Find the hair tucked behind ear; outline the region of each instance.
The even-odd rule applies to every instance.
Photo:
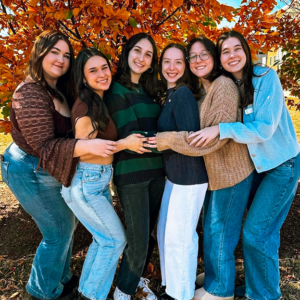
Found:
[[[96,93],[87,85],[84,84],[84,67],[90,57],[97,56],[104,58],[106,60],[110,69],[110,65],[108,60],[104,54],[98,50],[93,48],[88,48],[80,51],[76,59],[75,64],[75,78],[80,100],[84,102],[88,106],[87,116],[90,117],[94,131],[90,135],[96,131],[105,131],[107,126],[109,122],[109,114],[106,106],[102,98]]]
[[[131,78],[130,68],[128,62],[128,58],[130,50],[141,40],[144,39],[148,40],[151,44],[153,48],[153,54],[151,66],[152,72],[146,71],[141,75],[139,82],[142,86],[145,91],[149,96],[155,100],[159,100],[160,87],[160,83],[158,79],[158,55],[156,46],[154,41],[152,37],[145,33],[140,33],[133,36],[128,40],[124,46],[120,55],[116,74],[114,76],[114,80],[118,82],[125,87],[133,90],[136,86],[132,83]]]
[[[51,95],[55,97],[63,103],[63,97],[65,97],[68,104],[71,109],[77,96],[75,85],[73,70],[74,64],[74,52],[71,44],[68,38],[62,33],[58,31],[48,30],[41,33],[35,42],[30,56],[28,69],[27,70],[27,74],[34,80],[39,83],[49,91]],[[44,78],[42,63],[44,58],[50,51],[60,39],[66,42],[69,48],[70,54],[70,64],[68,69],[66,73],[60,77],[59,77],[57,81],[56,90],[50,87],[47,83]]]

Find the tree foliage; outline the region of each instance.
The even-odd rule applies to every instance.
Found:
[[[292,95],[300,97],[300,0],[293,0],[288,7],[290,7],[284,15],[279,19],[279,23],[277,27],[278,34],[281,38],[279,43],[279,47],[281,47],[284,55],[282,60],[279,64],[279,70],[278,72],[280,76],[283,88],[290,91]]]
[[[0,0],[0,28],[1,32],[0,41],[0,108],[3,107],[4,120],[0,120],[0,132],[10,132],[9,112],[12,94],[14,90],[24,77],[29,55],[36,37],[45,29],[59,29],[69,36],[76,53],[83,47],[95,47],[104,52],[111,61],[114,70],[122,47],[129,37],[139,32],[146,32],[151,34],[156,42],[159,50],[171,42],[185,43],[194,36],[204,35],[216,41],[221,32],[227,29],[220,29],[216,27],[224,18],[228,21],[236,21],[235,29],[241,32],[248,40],[254,55],[259,50],[266,52],[280,44],[285,38],[283,37],[286,23],[288,19],[282,20],[275,14],[271,13],[276,4],[275,0],[243,0],[241,7],[237,9],[220,3],[216,0],[72,0],[62,1],[56,0]],[[280,25],[282,30],[279,35],[277,29]],[[284,80],[289,81],[288,74]]]

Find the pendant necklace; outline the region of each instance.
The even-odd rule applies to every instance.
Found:
[[[171,101],[170,97],[174,91],[173,89],[167,97],[166,100],[163,105],[164,105],[165,107],[167,102],[171,102],[172,100]]]
[[[234,81],[236,85],[240,86],[244,83],[243,79],[238,79]]]
[[[135,86],[135,88],[136,92],[141,93],[141,85],[137,85],[139,86]]]

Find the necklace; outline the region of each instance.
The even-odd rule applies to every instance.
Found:
[[[165,107],[167,102],[171,102],[170,96],[171,96],[174,91],[173,89],[167,97],[166,100],[165,100],[163,105],[164,105]]]
[[[139,85],[135,85],[134,90],[135,88],[136,92],[141,93],[142,89],[141,85],[137,84]]]
[[[234,81],[236,85],[240,86],[244,83],[243,79],[238,79]]]

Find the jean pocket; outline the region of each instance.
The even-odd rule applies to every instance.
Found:
[[[1,161],[1,171],[2,177],[3,183],[4,181],[7,185],[9,184],[8,177],[8,170],[9,162]]]
[[[90,183],[95,182],[101,181],[102,176],[102,172],[100,171],[92,171],[94,172],[89,172],[85,174],[86,175],[82,177],[84,177],[84,181],[87,183],[92,182]]]
[[[290,159],[286,161],[282,164],[278,167],[293,168],[294,166],[294,159],[292,159],[294,158]]]
[[[288,180],[289,180],[294,177],[294,160],[292,159],[290,159],[288,160],[272,170],[268,171],[272,174],[281,178],[281,179]]]
[[[67,188],[63,186],[61,192],[61,194],[63,198],[66,203],[71,203],[72,201],[71,194],[71,190],[70,186],[69,188]]]
[[[108,186],[110,181],[111,175],[111,171],[109,172],[90,172],[86,174],[85,174],[83,182],[83,193],[86,195],[94,195],[92,196],[98,195],[104,191]]]

